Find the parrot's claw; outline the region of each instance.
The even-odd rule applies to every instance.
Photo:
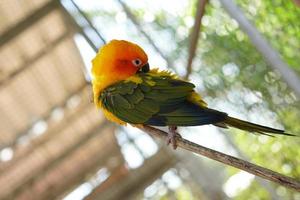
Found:
[[[174,151],[177,147],[176,140],[176,137],[181,137],[180,134],[178,134],[176,130],[177,130],[177,127],[175,126],[169,126],[169,130],[167,138],[167,145],[169,145],[171,143],[173,147]]]

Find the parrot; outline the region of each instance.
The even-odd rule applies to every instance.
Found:
[[[181,135],[177,132],[177,127],[209,125],[210,124],[222,128],[234,127],[245,131],[268,135],[272,134],[291,135],[282,130],[276,129],[246,121],[229,116],[228,114],[208,107],[201,95],[196,92],[194,84],[182,79],[175,74],[169,71],[156,68],[150,69],[148,61],[148,57],[144,50],[137,44],[124,40],[118,40],[114,39],[101,47],[92,62],[92,80],[93,100],[96,107],[102,110],[106,118],[111,121],[121,125],[131,124],[133,126],[145,125],[162,127],[160,126],[169,127],[167,139],[167,145],[171,144],[175,150],[177,146],[175,138]]]

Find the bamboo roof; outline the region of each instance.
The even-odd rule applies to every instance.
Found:
[[[11,0],[0,1],[0,66],[0,131],[0,145],[2,157],[0,163],[0,199],[52,199],[64,194],[75,186],[81,183],[89,176],[104,166],[108,169],[125,164],[114,134],[114,129],[95,108],[91,101],[91,88],[85,78],[83,61],[73,38],[75,33],[62,10],[58,1],[36,0],[25,1]]]
[[[140,185],[139,181],[145,182],[142,171],[161,169],[148,181],[163,174],[175,161],[169,152],[165,150],[155,156],[162,161],[143,166],[139,170],[131,172],[126,163],[115,135],[115,128],[105,120],[101,112],[97,111],[91,101],[92,92],[89,82],[85,78],[85,67],[79,51],[74,40],[75,33],[84,33],[80,27],[66,12],[59,1],[53,0],[2,0],[0,6],[0,117],[0,199],[50,199],[61,198],[90,178],[101,169],[105,169],[110,173],[110,177],[100,188],[109,192],[100,195],[99,191],[92,193],[90,199],[110,193],[111,187],[116,187],[116,197],[126,190],[126,180],[139,186],[139,192],[148,185]],[[118,184],[120,179],[124,182],[123,187]],[[118,176],[121,168],[122,176]]]

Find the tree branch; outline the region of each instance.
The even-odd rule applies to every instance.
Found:
[[[176,138],[177,143],[178,147],[180,147],[184,149],[195,153],[209,158],[234,167],[255,175],[273,182],[279,183],[280,185],[300,191],[300,182],[293,178],[285,176],[281,174],[268,169],[251,163],[229,155],[207,148],[189,141],[182,138]],[[161,130],[154,128],[150,126],[142,126],[135,126],[145,132],[153,136],[158,137],[162,139],[166,139],[167,133]]]

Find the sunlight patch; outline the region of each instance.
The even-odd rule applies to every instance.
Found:
[[[226,182],[223,187],[223,189],[227,196],[228,196],[231,198],[237,196],[239,192],[243,191],[244,190],[249,187],[254,178],[254,175],[248,173],[243,171],[240,172],[230,177]]]

